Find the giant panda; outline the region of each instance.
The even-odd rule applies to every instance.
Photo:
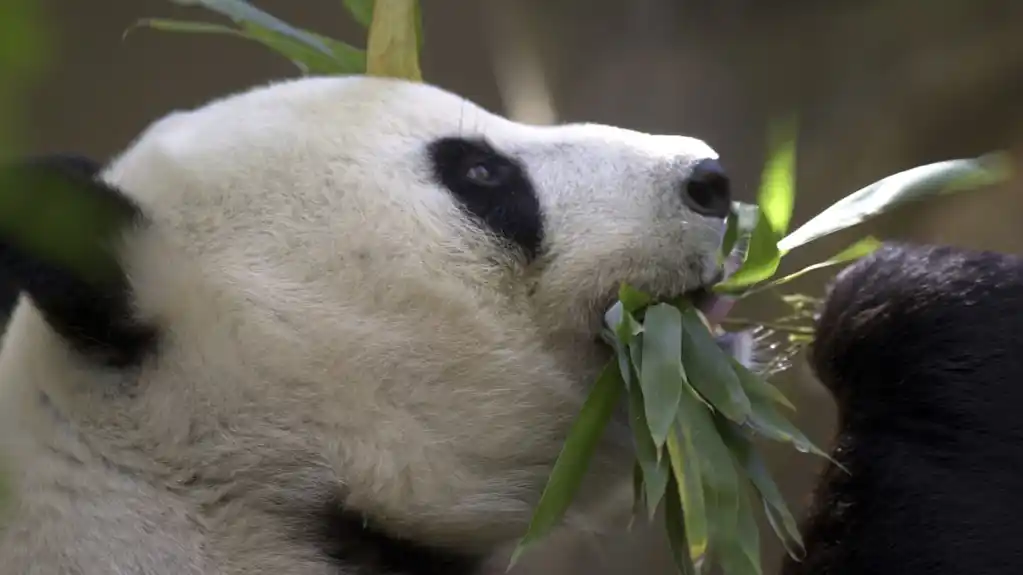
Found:
[[[0,531],[0,564],[4,573],[51,575],[384,575],[471,574],[498,547],[522,535],[575,414],[609,355],[599,336],[603,316],[623,281],[656,295],[699,294],[721,277],[718,253],[730,204],[729,180],[714,149],[698,138],[646,134],[602,125],[527,126],[507,120],[438,87],[392,79],[352,76],[290,78],[231,94],[190,110],[173,112],[151,124],[120,154],[107,164],[76,156],[45,156],[7,167],[6,185],[25,186],[24,197],[43,197],[51,185],[70,187],[122,216],[125,225],[106,235],[81,232],[85,253],[108,253],[114,279],[99,281],[63,260],[46,259],[9,236],[0,241],[0,272],[21,292],[0,351],[0,460],[7,482]],[[631,477],[631,441],[625,418],[616,416],[599,447],[567,525],[585,526],[609,488]]]
[[[802,527],[807,550],[801,561],[785,559],[782,575],[1016,575],[1023,572],[1023,403],[1023,260],[1018,256],[946,246],[891,243],[841,272],[832,283],[818,318],[810,362],[820,381],[831,391],[838,407],[838,430],[832,453],[834,461],[821,475]]]

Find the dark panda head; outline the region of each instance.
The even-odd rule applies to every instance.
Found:
[[[1023,507],[1016,502],[1023,482],[1023,298],[1023,260],[1017,256],[949,247],[890,244],[846,269],[833,282],[817,324],[811,359],[816,373],[834,394],[839,408],[838,432],[830,455],[843,466],[828,465],[819,480],[802,527],[807,552],[801,562],[785,559],[782,575],[835,575],[963,573],[1014,574],[1021,566],[1017,533],[1023,528]]]
[[[969,418],[973,425],[999,425],[1017,421],[1015,404],[1023,400],[1023,353],[1023,261],[1017,256],[947,247],[889,244],[843,271],[834,281],[818,322],[811,361],[819,377],[833,392],[846,418],[922,419],[952,425],[961,418]]]

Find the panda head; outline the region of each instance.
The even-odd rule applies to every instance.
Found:
[[[699,139],[646,134],[600,125],[530,126],[509,121],[438,88],[381,78],[305,78],[257,88],[158,120],[108,166],[55,158],[22,169],[41,177],[74,178],[118,204],[131,222],[116,244],[121,280],[99,288],[7,241],[2,263],[28,296],[13,316],[0,361],[0,379],[17,372],[20,385],[37,388],[57,411],[106,443],[159,462],[160,474],[187,482],[193,494],[233,481],[242,503],[219,519],[229,523],[233,513],[306,513],[336,506],[359,512],[388,532],[440,544],[486,546],[521,534],[576,413],[609,353],[598,340],[602,317],[622,281],[659,296],[697,291],[719,278],[718,252],[730,203],[728,180],[713,149]],[[630,473],[629,436],[621,420],[598,451],[582,501],[599,499],[606,486]]]
[[[1017,325],[1023,294],[1023,261],[1015,255],[945,246],[890,243],[842,271],[831,284],[818,318],[810,360],[816,374],[833,394],[844,422],[850,425],[881,425],[890,430],[898,420],[910,428],[925,422],[953,427],[964,433],[968,429],[985,429],[992,437],[1007,434],[1018,436],[1018,376],[1023,365],[1016,357],[1023,340]]]

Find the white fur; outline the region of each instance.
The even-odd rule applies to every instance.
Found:
[[[597,125],[535,127],[513,123],[434,87],[377,78],[306,78],[262,87],[156,121],[102,176],[137,201],[156,226],[125,241],[124,256],[141,315],[166,329],[159,354],[131,372],[102,371],[69,352],[26,301],[14,313],[0,361],[0,436],[16,494],[0,548],[4,572],[54,574],[73,564],[90,573],[242,574],[333,573],[313,546],[282,537],[304,509],[343,491],[348,503],[398,533],[431,542],[485,549],[521,535],[570,423],[607,355],[596,339],[602,312],[622,280],[658,294],[677,294],[712,280],[723,225],[685,209],[678,188],[691,164],[717,154],[697,138],[657,136]],[[535,185],[545,217],[545,254],[526,266],[471,225],[449,192],[432,180],[424,146],[438,137],[484,136],[499,150],[520,159]],[[616,427],[599,453],[581,509],[631,472],[628,434]],[[38,401],[40,390],[52,400],[49,408]]]

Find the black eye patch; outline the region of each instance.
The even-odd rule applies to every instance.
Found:
[[[524,252],[528,260],[535,259],[540,250],[543,238],[543,224],[541,211],[535,188],[519,162],[497,151],[485,141],[452,137],[438,140],[430,144],[428,151],[435,178],[459,201],[464,210],[497,236],[507,240]]]

